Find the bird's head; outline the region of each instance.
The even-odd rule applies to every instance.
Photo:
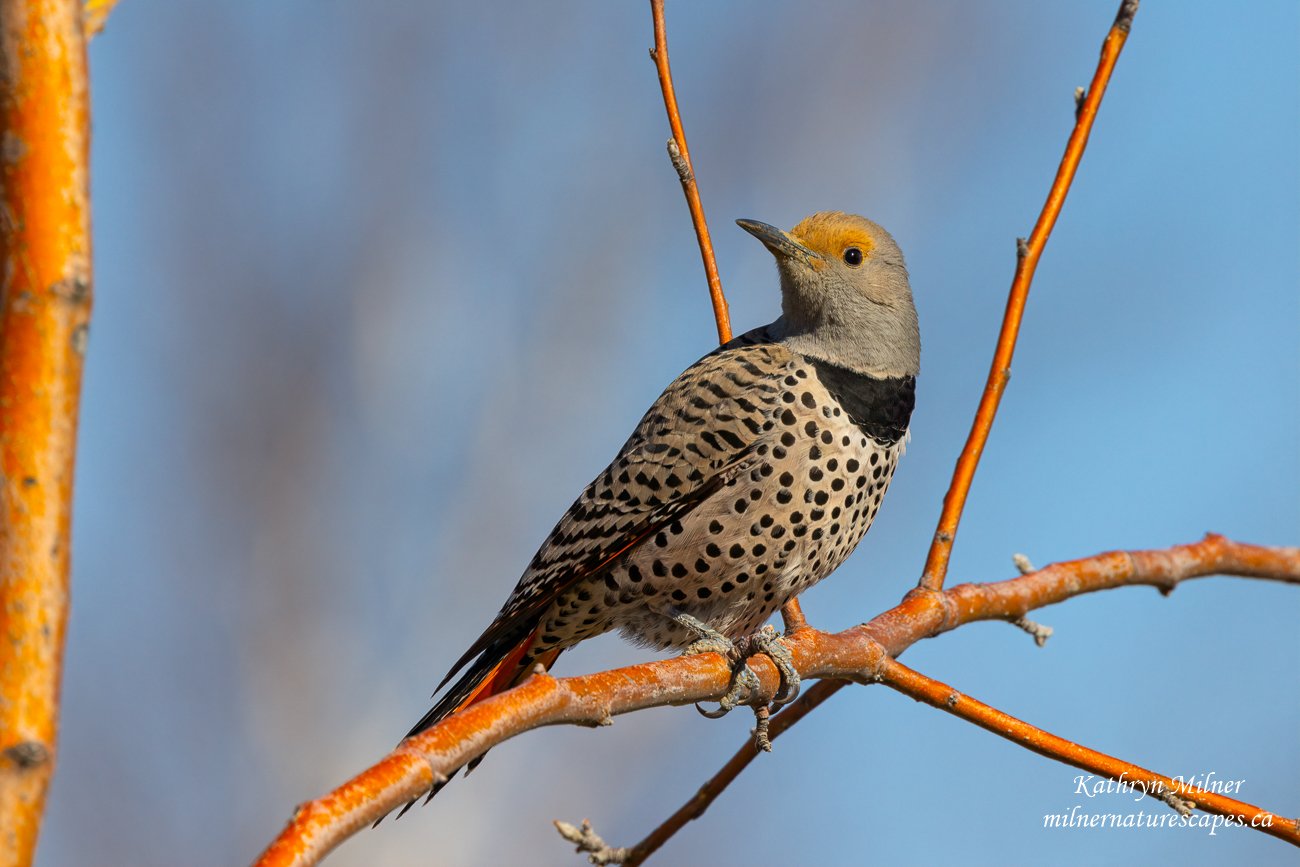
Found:
[[[802,353],[851,369],[879,376],[917,375],[920,347],[918,323],[903,256],[892,236],[877,224],[862,217],[841,212],[819,212],[803,220],[788,233],[756,220],[737,220],[738,225],[758,238],[775,256],[780,275],[783,315],[773,326],[784,341]]]

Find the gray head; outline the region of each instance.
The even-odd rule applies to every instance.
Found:
[[[804,219],[789,233],[757,221],[737,220],[740,226],[758,238],[774,254],[780,275],[783,314],[770,329],[795,351],[862,373],[878,376],[916,375],[919,371],[920,343],[918,321],[902,254],[892,237],[879,225],[862,217],[841,212],[821,212]]]

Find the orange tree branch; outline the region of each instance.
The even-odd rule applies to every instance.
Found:
[[[284,830],[257,861],[257,865],[312,865],[349,836],[402,804],[427,792],[436,780],[508,738],[541,726],[558,724],[607,725],[615,715],[650,707],[716,700],[727,691],[731,675],[726,661],[719,654],[701,654],[648,663],[591,675],[558,679],[539,673],[517,688],[472,706],[405,742],[375,765],[322,798],[300,806]],[[965,584],[940,592],[915,589],[897,606],[869,622],[835,634],[800,628],[787,640],[800,676],[868,682],[878,679],[889,661],[916,642],[974,621],[1017,618],[1034,609],[1085,593],[1132,585],[1152,585],[1167,591],[1183,580],[1213,574],[1227,574],[1300,584],[1300,548],[1269,548],[1237,543],[1212,534],[1199,542],[1163,550],[1108,553],[1055,565],[1005,581],[982,585]],[[841,685],[822,682],[771,722],[773,737]],[[749,662],[762,683],[760,698],[772,696],[779,685],[779,674],[769,660],[760,656]],[[705,808],[729,780],[700,795],[678,824],[657,837],[659,843]],[[1271,833],[1300,842],[1300,829],[1279,819]],[[732,778],[751,759],[738,757]]]
[[[1181,815],[1187,816],[1195,809],[1231,819],[1300,846],[1300,834],[1296,820],[1279,816],[1255,806],[1183,783],[1046,732],[923,675],[892,659],[886,659],[880,671],[880,682],[906,695],[979,726],[1018,745],[1052,759],[1131,785],[1143,794],[1164,802]]]
[[[99,34],[103,29],[111,12],[119,0],[85,0],[83,10],[85,35],[87,39]]]
[[[1165,550],[1105,553],[1092,558],[1055,564],[1013,580],[989,584],[965,584],[940,592],[913,589],[900,605],[859,627],[892,658],[899,655],[920,637],[931,637],[969,622],[994,619],[1014,620],[1037,608],[1059,602],[1074,595],[1138,584],[1154,585],[1167,595],[1182,580],[1216,572],[1300,584],[1300,549],[1270,548],[1242,545],[1211,534],[1200,542]],[[687,823],[699,817],[759,753],[751,739],[677,811],[628,852],[624,865],[639,865]],[[850,682],[846,680],[821,680],[772,719],[768,737],[773,740]]]
[[[0,0],[0,266],[0,540],[0,830],[0,865],[29,865],[33,856],[54,761],[61,668],[67,612],[71,500],[82,364],[91,304],[91,252],[88,171],[88,84],[81,4],[76,0]]]
[[[667,143],[669,155],[677,172],[688,206],[697,237],[709,288],[720,343],[727,343],[732,337],[727,303],[722,288],[707,224],[691,161],[671,75],[665,29],[663,0],[650,0],[653,21],[654,45],[650,53],[655,64],[673,137]]]
[[[1077,112],[1076,122],[1046,201],[1028,240],[1019,239],[1017,262],[1004,317],[987,380],[966,442],[958,458],[920,581],[921,586],[931,590],[942,589],[947,571],[953,543],[970,488],[1002,397],[1010,377],[1011,364],[1028,294],[1036,268],[1076,173],[1107,85],[1128,35],[1138,4],[1137,0],[1124,0],[1103,44],[1097,69]]]
[[[782,607],[781,612],[786,633],[790,634],[800,629],[806,628],[808,624],[798,598],[793,598]]]

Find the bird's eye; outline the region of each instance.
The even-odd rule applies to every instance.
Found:
[[[843,259],[845,263],[851,266],[857,266],[861,264],[863,260],[863,255],[861,250],[856,247],[848,247],[843,254]]]

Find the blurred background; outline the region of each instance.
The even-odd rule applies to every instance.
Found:
[[[716,341],[694,237],[663,143],[669,133],[652,65],[647,3],[468,4],[419,0],[231,2],[125,0],[92,45],[97,305],[88,360],[75,515],[74,588],[59,762],[39,864],[226,865],[251,861],[301,801],[321,794],[381,756],[427,708],[430,689],[492,616],[558,515],[612,454],[661,388]],[[1289,0],[1225,9],[1207,0],[1144,5],[1032,293],[1012,380],[958,537],[952,581],[1010,578],[1014,551],[1042,564],[1115,548],[1164,547],[1215,531],[1258,543],[1295,544],[1300,536],[1300,109],[1296,71],[1300,8]],[[856,555],[804,600],[815,625],[839,630],[892,606],[914,582],[984,377],[1014,263],[1014,239],[1031,229],[1073,121],[1073,89],[1088,82],[1117,0],[1065,3],[853,2],[668,4],[670,56],[737,332],[773,319],[779,299],[771,256],[730,222],[744,216],[788,227],[816,209],[857,210],[889,227],[908,256],[926,346],[912,441],[881,517]],[[1075,795],[1075,772],[881,688],[852,688],[801,724],[663,852],[661,863],[1092,863],[1115,859],[1269,864],[1294,859],[1284,844],[1247,830],[1043,830],[1045,812],[1161,812],[1160,805]],[[1147,587],[1100,594],[1039,612],[1057,633],[1043,650],[1008,625],[976,625],[914,647],[906,663],[1047,729],[1166,773],[1243,780],[1241,798],[1295,816],[1300,810],[1297,590],[1247,580],[1207,579],[1164,598]],[[680,804],[748,736],[749,714],[711,722],[685,707],[623,716],[608,730],[546,729],[508,743],[431,805],[347,842],[330,864],[580,864],[549,823],[588,817],[611,843],[630,844]],[[559,674],[585,673],[648,658],[609,635],[563,657]]]

